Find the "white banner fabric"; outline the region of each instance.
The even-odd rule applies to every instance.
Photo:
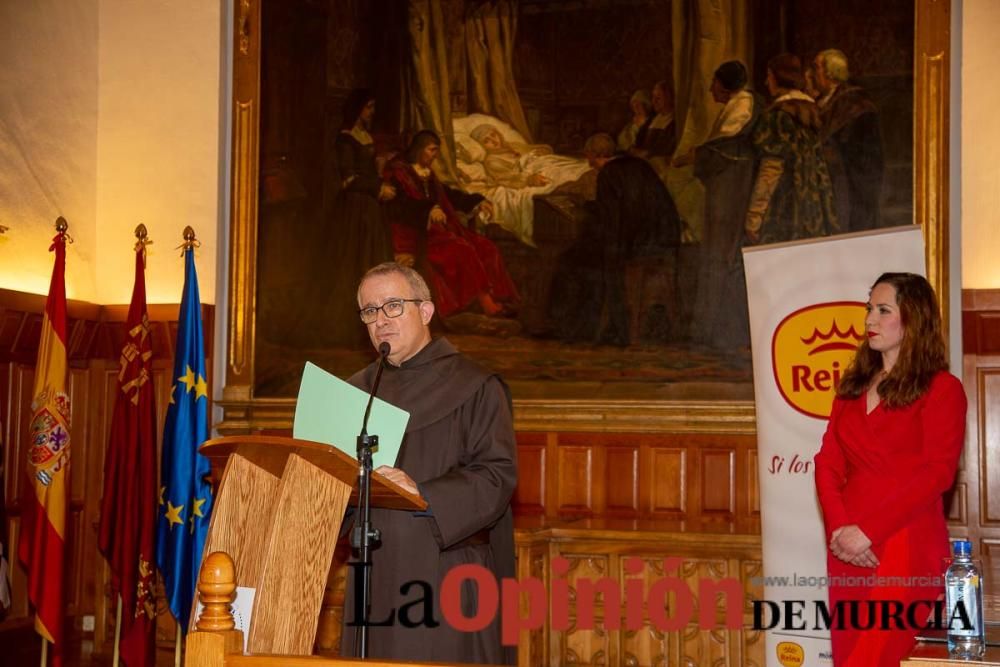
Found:
[[[920,227],[909,226],[745,249],[744,258],[748,296],[756,410],[764,585],[764,600],[776,602],[783,613],[780,622],[766,633],[767,666],[798,665],[805,667],[832,664],[828,630],[815,628],[816,600],[827,600],[825,535],[814,484],[813,457],[818,452],[839,377],[848,366],[864,333],[865,305],[870,287],[882,272],[910,272],[925,275],[924,246]],[[799,619],[787,619],[786,601],[804,601]],[[803,631],[786,627],[806,625]]]

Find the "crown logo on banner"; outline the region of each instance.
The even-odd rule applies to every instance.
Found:
[[[783,667],[800,667],[804,664],[805,656],[803,647],[798,643],[786,641],[778,644],[776,648],[777,657]]]
[[[865,303],[844,301],[811,305],[787,315],[776,327],[772,339],[772,360],[775,382],[784,400],[794,409],[804,414],[821,419],[828,419],[841,375],[851,363],[859,343],[863,340]]]

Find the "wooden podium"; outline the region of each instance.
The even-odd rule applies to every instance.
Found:
[[[219,481],[203,556],[219,551],[230,555],[235,565],[235,585],[256,589],[247,647],[250,654],[311,656],[326,581],[345,512],[356,492],[359,461],[330,445],[278,436],[228,436],[207,441],[199,449],[211,462],[214,479]],[[426,509],[426,502],[379,475],[372,475],[371,502],[373,507],[413,510]],[[196,621],[193,613],[189,630],[194,630]]]

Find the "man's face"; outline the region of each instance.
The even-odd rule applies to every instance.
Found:
[[[819,92],[825,94],[832,88],[832,82],[828,77],[826,73],[824,64],[818,55],[814,60],[815,84]]]
[[[388,361],[397,366],[413,356],[431,341],[429,324],[434,312],[434,304],[428,300],[420,303],[406,302],[400,317],[388,318],[383,311],[379,310],[375,321],[366,325],[373,346],[377,349],[382,342],[387,342],[391,347]],[[370,277],[362,283],[359,293],[359,308],[379,307],[391,300],[416,298],[405,276],[397,273],[390,273]]]
[[[429,168],[438,156],[440,149],[438,145],[432,143],[425,146],[420,153],[418,159],[419,164],[424,167]]]

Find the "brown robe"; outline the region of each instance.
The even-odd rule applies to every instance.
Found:
[[[445,339],[439,337],[397,368],[387,363],[378,392],[379,397],[411,413],[396,465],[415,481],[429,506],[428,513],[373,509],[372,525],[381,531],[382,545],[373,551],[371,621],[384,621],[394,608],[394,625],[369,627],[369,658],[476,663],[514,664],[515,651],[500,644],[499,608],[493,623],[480,632],[470,633],[452,629],[440,613],[440,583],[451,568],[465,564],[482,565],[500,578],[514,576],[513,528],[510,501],[517,479],[515,440],[509,391],[501,379],[464,357]],[[433,591],[433,620],[440,625],[407,627],[398,622],[401,607],[415,623],[425,618],[422,588],[413,585],[402,595],[400,587],[411,581],[427,582]],[[354,656],[355,628],[345,624],[355,619],[353,574],[348,575],[342,655]],[[478,607],[475,584],[463,584],[462,610],[470,618]],[[368,392],[377,367],[374,363],[349,379],[354,385]]]

